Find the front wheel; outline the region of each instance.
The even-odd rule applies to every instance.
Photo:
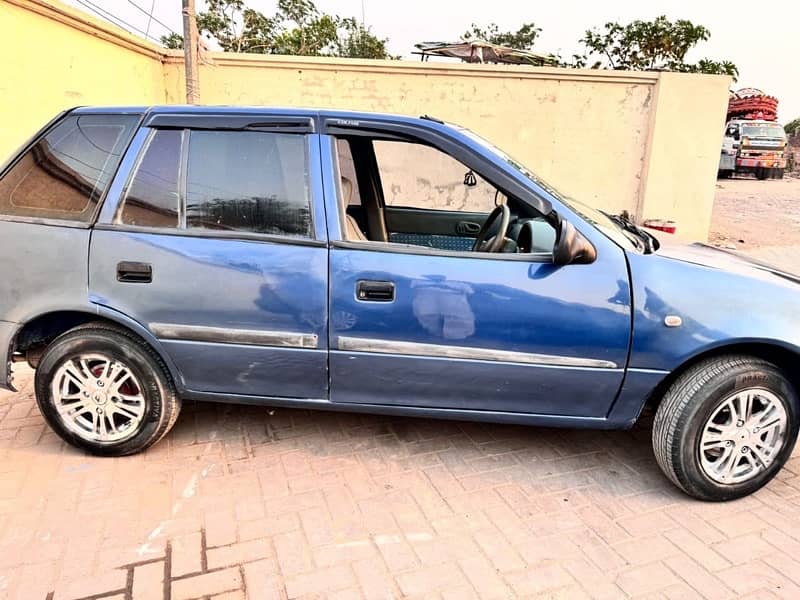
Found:
[[[798,434],[798,396],[792,384],[776,366],[763,360],[744,356],[727,356],[703,361],[679,376],[666,393],[656,413],[653,430],[653,443],[655,455],[660,467],[670,480],[689,495],[702,500],[722,501],[736,499],[754,492],[769,482],[790,457]]]
[[[177,419],[181,404],[165,366],[158,355],[148,346],[126,331],[99,322],[75,328],[59,337],[48,346],[37,366],[35,377],[36,399],[43,416],[54,431],[68,443],[96,455],[119,456],[142,451],[162,438]]]

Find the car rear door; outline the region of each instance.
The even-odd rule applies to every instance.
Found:
[[[220,114],[199,111],[188,114],[162,112],[151,115],[134,139],[92,235],[90,254],[90,300],[119,312],[147,327],[164,347],[183,377],[183,387],[191,392],[238,396],[328,399],[327,348],[327,252],[317,137],[311,115]]]

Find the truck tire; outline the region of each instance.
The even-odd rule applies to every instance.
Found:
[[[690,368],[675,380],[665,394],[656,413],[652,435],[655,457],[663,472],[675,485],[694,498],[710,501],[728,501],[750,494],[768,483],[790,457],[798,434],[798,397],[794,386],[778,368],[769,362],[748,356],[724,356],[705,360]]]
[[[166,366],[155,351],[130,332],[104,323],[90,323],[75,328],[56,338],[43,353],[35,373],[35,388],[37,403],[47,423],[67,443],[96,455],[119,456],[141,452],[159,440],[173,427],[182,406]]]
[[[769,177],[769,173],[767,169],[763,167],[759,167],[756,171],[756,176],[758,180],[765,180]]]

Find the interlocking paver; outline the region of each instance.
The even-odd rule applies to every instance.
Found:
[[[227,569],[191,576],[173,581],[171,588],[171,597],[175,600],[187,600],[242,589],[242,580],[240,568],[229,568]]]
[[[655,562],[650,564],[639,566],[621,573],[617,579],[617,585],[626,593],[632,596],[653,592],[667,588],[680,581],[677,576],[661,562]]]
[[[164,565],[160,561],[139,566],[133,569],[132,588],[132,600],[147,600],[153,598],[157,598],[163,594],[164,590]]]
[[[349,568],[331,567],[288,577],[284,581],[286,592],[289,598],[311,597],[315,594],[326,595],[356,585],[355,577]]]
[[[187,403],[175,431],[143,455],[114,459],[93,458],[64,445],[46,429],[31,395],[30,371],[19,371],[22,393],[0,395],[0,598],[39,598],[52,591],[56,599],[74,600],[93,595],[157,598],[168,588],[173,599],[203,597],[224,599],[309,597],[387,599],[410,597],[453,598],[618,598],[633,595],[668,598],[798,597],[800,540],[800,452],[775,482],[751,498],[727,504],[703,504],[682,496],[659,474],[651,453],[647,422],[628,432],[583,432],[292,410]]]
[[[719,570],[729,566],[729,562],[716,551],[720,549],[712,545],[707,545],[697,538],[689,528],[681,527],[663,533],[667,539],[668,539],[684,553],[697,564],[709,570]]]
[[[722,600],[733,596],[732,590],[722,581],[713,574],[686,556],[673,556],[665,561],[666,565],[679,577],[687,583],[703,597],[709,600]]]

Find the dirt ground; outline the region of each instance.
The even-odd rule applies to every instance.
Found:
[[[787,177],[782,180],[731,179],[727,180],[718,180],[709,241],[713,244],[745,251],[770,246],[792,246],[800,244],[800,177]]]

